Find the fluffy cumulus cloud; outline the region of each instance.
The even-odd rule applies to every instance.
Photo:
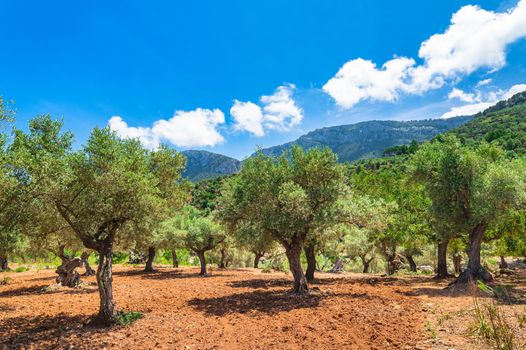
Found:
[[[235,99],[234,105],[231,107],[230,112],[231,116],[233,117],[235,122],[234,129],[240,131],[248,131],[256,136],[260,137],[265,135],[263,124],[263,113],[261,107],[251,102],[242,102]]]
[[[349,61],[324,85],[323,90],[331,96],[342,108],[349,108],[363,100],[394,101],[401,93],[421,94],[429,90],[443,87],[448,81],[455,81],[480,69],[486,69],[491,72],[502,68],[506,62],[506,49],[508,45],[526,36],[526,0],[520,0],[516,7],[508,11],[500,13],[484,10],[477,6],[464,6],[452,16],[450,25],[444,33],[433,35],[421,44],[418,55],[422,62],[418,64],[412,58],[395,58],[378,67],[373,63],[360,58]]]
[[[246,131],[256,136],[261,137],[265,135],[266,130],[270,130],[287,131],[301,122],[303,118],[303,111],[296,103],[292,96],[295,88],[292,84],[279,86],[272,95],[264,96],[260,97],[260,104],[256,104],[252,102],[243,102],[236,100],[231,108],[230,113],[234,121],[234,129],[240,131]]]
[[[501,100],[505,100],[522,91],[526,91],[526,84],[517,84],[506,90],[500,90],[484,93],[478,90],[473,93],[467,93],[459,89],[455,88],[448,95],[449,99],[453,100],[457,99],[463,102],[467,102],[467,104],[456,106],[452,108],[441,116],[443,118],[449,118],[459,116],[473,115],[477,113],[481,112]]]
[[[153,149],[157,148],[161,142],[167,142],[179,147],[193,147],[214,146],[224,141],[223,136],[219,133],[218,127],[225,123],[225,115],[218,109],[211,110],[198,108],[192,111],[176,111],[171,119],[155,121],[151,127],[131,127],[119,116],[115,116],[110,119],[108,124],[112,130],[116,131],[120,137],[138,138],[144,146]]]
[[[393,101],[397,99],[399,92],[408,89],[406,81],[410,76],[412,68],[416,62],[412,59],[408,58],[396,58],[389,61],[379,68],[371,61],[359,58],[345,63],[340,69],[335,76],[324,85],[323,90],[331,95],[339,105],[345,108],[349,108],[361,101],[367,99],[386,101]]]

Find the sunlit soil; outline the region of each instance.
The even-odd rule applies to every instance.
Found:
[[[108,329],[94,328],[87,324],[98,308],[98,295],[94,277],[83,278],[84,283],[80,288],[70,289],[54,285],[55,276],[52,270],[0,274],[0,280],[7,277],[8,283],[0,286],[0,348],[143,349],[424,349],[484,349],[489,347],[482,341],[465,333],[472,318],[469,311],[472,306],[471,296],[451,295],[441,289],[445,285],[425,277],[392,278],[370,275],[355,274],[337,275],[319,273],[317,282],[311,285],[312,292],[306,296],[290,295],[291,277],[283,273],[263,273],[258,270],[212,270],[209,276],[199,278],[197,268],[159,268],[153,273],[144,273],[141,269],[119,266],[114,269],[114,293],[119,310],[142,312],[145,316],[129,326],[116,326]],[[509,306],[518,310],[523,305]]]

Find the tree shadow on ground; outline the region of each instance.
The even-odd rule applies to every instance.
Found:
[[[310,293],[304,295],[300,295],[292,293],[290,288],[282,288],[285,286],[290,287],[290,281],[286,280],[277,281],[269,280],[248,280],[247,282],[252,282],[247,286],[262,285],[262,289],[273,288],[278,288],[280,289],[257,290],[248,292],[231,294],[219,297],[199,298],[190,299],[187,304],[200,311],[210,316],[224,316],[228,314],[249,314],[253,312],[271,314],[290,311],[295,309],[312,308],[317,308],[322,300],[329,298],[347,298],[388,301],[387,299],[379,296],[363,292],[342,291],[323,291],[316,287],[311,288]],[[264,282],[270,282],[265,286]],[[244,284],[241,282],[241,288]]]
[[[189,300],[188,304],[198,311],[200,311],[210,316],[224,316],[232,313],[245,314],[253,311],[271,314],[303,308],[316,308],[324,296],[311,294],[307,295],[295,295],[287,291],[267,291],[258,290],[250,292],[233,294],[220,297],[206,298],[201,299],[197,298]]]
[[[114,271],[112,275],[122,277],[122,276],[129,277],[140,277],[144,279],[159,280],[173,279],[200,278],[227,277],[232,275],[222,274],[218,274],[210,273],[206,275],[199,275],[198,272],[193,271],[189,272],[186,270],[159,270],[157,269],[152,272],[146,272],[142,270]]]
[[[235,288],[245,288],[262,289],[266,289],[278,287],[292,287],[292,280],[281,278],[270,279],[256,278],[254,279],[241,280],[233,281],[226,284],[229,286]]]
[[[59,348],[61,349],[78,348],[82,340],[76,342],[73,337],[67,335],[82,334],[82,339],[92,333],[106,333],[110,328],[99,328],[91,326],[86,326],[89,320],[88,316],[69,316],[64,314],[60,314],[56,316],[18,317],[6,318],[0,319],[0,328],[3,333],[0,339],[0,349],[7,349],[46,348],[52,349]]]
[[[495,297],[500,303],[507,304],[526,304],[526,290],[518,287],[522,284],[508,281],[498,280],[487,284],[494,292],[489,294],[481,290],[475,285],[464,284],[456,285],[447,282],[454,282],[455,278],[438,280],[434,279],[429,279],[422,282],[415,281],[408,284],[412,289],[404,291],[398,291],[399,294],[412,297],[424,295],[431,298],[444,298],[467,297],[488,298]]]
[[[93,287],[92,285],[83,285],[78,288],[74,288],[60,287],[56,285],[36,285],[38,286],[25,287],[5,290],[0,292],[0,297],[14,297],[26,295],[43,294],[79,294],[92,293],[97,291],[97,286]]]
[[[395,277],[385,277],[373,276],[356,278],[352,276],[338,276],[336,277],[327,277],[317,278],[313,281],[308,283],[309,285],[316,286],[325,286],[341,284],[347,284],[356,285],[365,284],[370,285],[405,286],[410,285],[413,283],[420,283],[423,281],[430,281],[430,278],[424,278],[414,282]],[[251,279],[229,282],[228,285],[235,288],[243,288],[266,289],[277,287],[286,287],[292,285],[292,279],[282,278],[254,278],[256,279]]]

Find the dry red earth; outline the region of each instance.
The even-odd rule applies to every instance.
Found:
[[[282,273],[265,274],[257,270],[213,270],[211,276],[199,277],[196,269],[186,268],[181,269],[161,268],[154,273],[145,273],[136,268],[116,267],[114,274],[114,294],[119,309],[145,313],[143,318],[128,326],[116,326],[109,329],[88,327],[89,318],[98,310],[98,296],[94,277],[84,278],[85,284],[77,290],[53,286],[55,276],[52,271],[4,273],[0,277],[9,277],[9,283],[0,287],[0,349],[50,349],[283,349],[443,349],[484,348],[484,343],[465,337],[460,329],[458,338],[446,324],[430,330],[438,324],[441,308],[447,307],[449,311],[466,308],[470,298],[444,296],[440,285],[427,278],[390,278],[357,274],[342,276],[319,274],[318,282],[312,285],[313,292],[307,296],[290,295],[290,277]]]

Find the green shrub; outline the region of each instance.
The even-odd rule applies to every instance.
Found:
[[[14,271],[17,273],[28,271],[29,269],[25,267],[17,267]]]
[[[128,325],[143,317],[144,316],[141,312],[127,311],[118,311],[115,318],[116,319],[116,323],[123,326]]]

